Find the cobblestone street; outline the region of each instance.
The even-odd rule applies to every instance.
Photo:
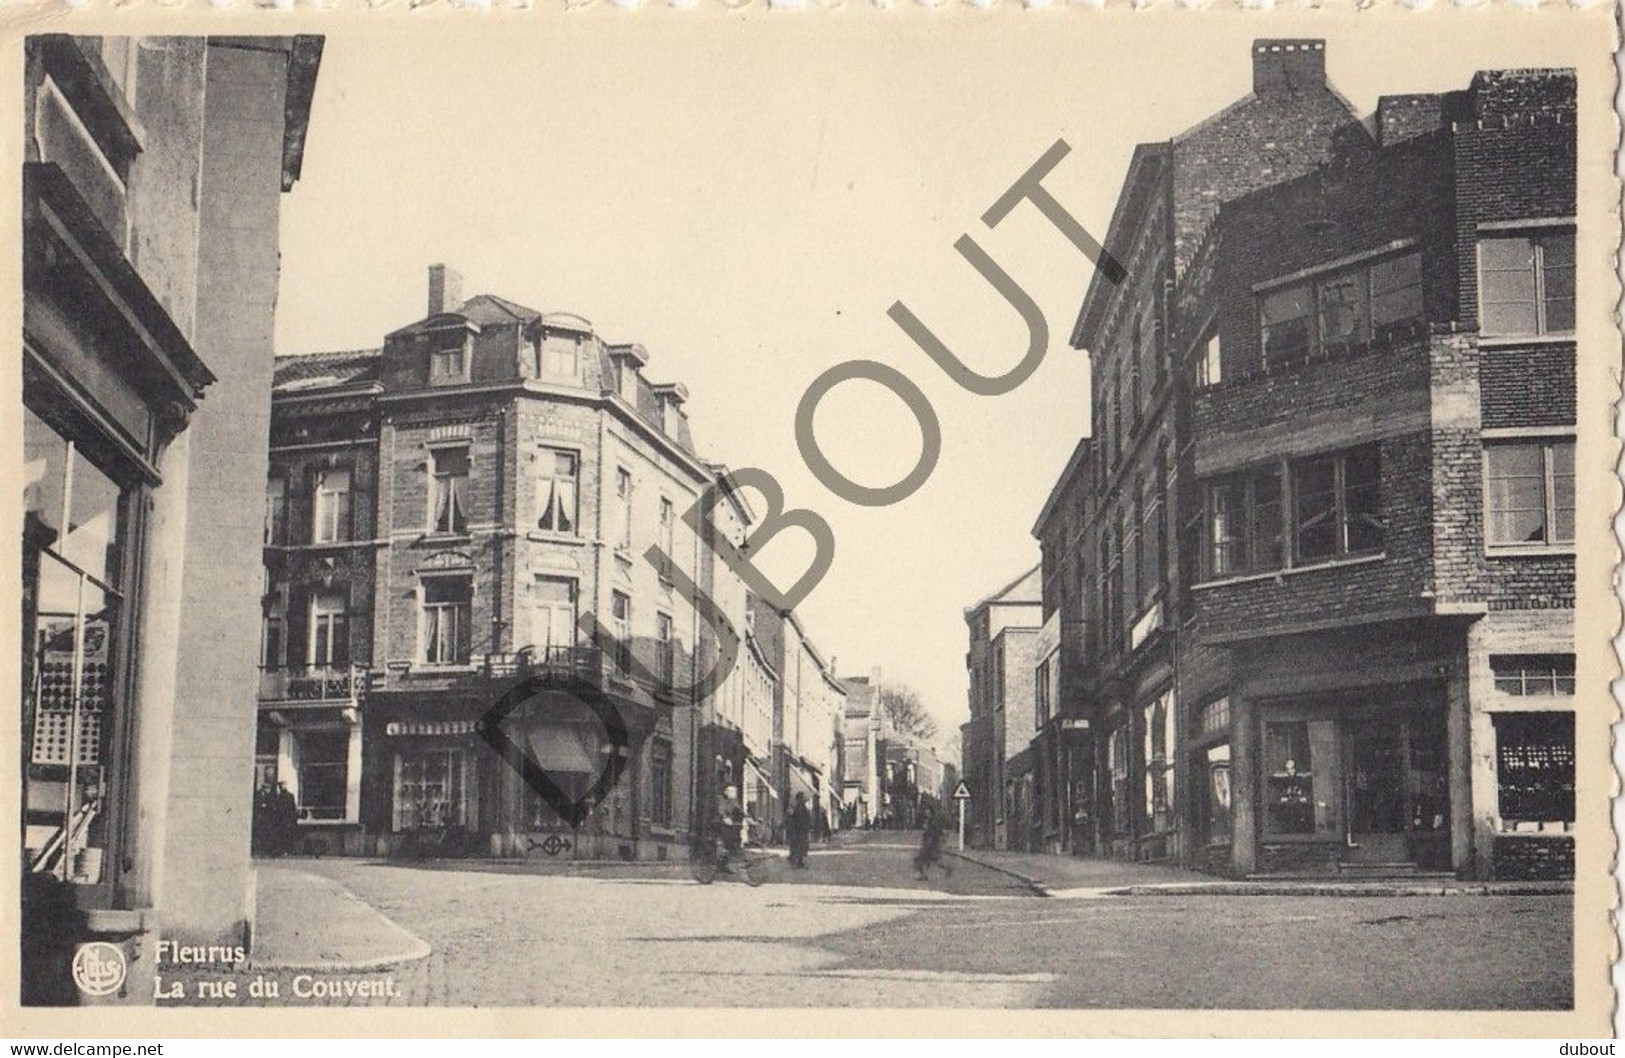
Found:
[[[386,970],[307,977],[300,991],[321,979],[395,982],[393,998],[290,996],[286,983],[279,1001],[474,1006],[578,1006],[629,1005],[1291,1008],[1564,1008],[1571,1002],[1571,900],[1565,896],[1154,896],[1046,899],[1007,874],[959,860],[951,878],[913,879],[907,835],[875,834],[862,843],[815,850],[805,872],[771,859],[761,888],[722,882],[703,888],[683,876],[681,865],[609,867],[564,875],[516,864],[466,862],[412,865],[351,860],[298,861],[289,866],[334,880],[432,947],[428,957]]]

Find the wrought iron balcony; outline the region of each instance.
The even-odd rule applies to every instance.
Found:
[[[368,669],[358,665],[328,665],[324,666],[261,666],[259,698],[263,703],[304,704],[358,705],[365,695],[369,682]]]
[[[486,677],[493,679],[520,679],[533,677],[582,680],[596,685],[602,681],[605,669],[605,655],[595,646],[571,646],[525,647],[513,652],[489,653],[484,656],[483,670]]]

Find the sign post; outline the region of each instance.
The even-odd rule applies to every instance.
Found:
[[[963,852],[965,847],[966,811],[966,805],[972,796],[965,781],[960,781],[957,786],[953,795],[958,807],[958,851]]]

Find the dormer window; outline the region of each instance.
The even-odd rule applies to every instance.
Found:
[[[539,340],[539,359],[541,376],[546,379],[576,379],[579,373],[580,341],[571,335],[563,334],[544,333]]]
[[[463,381],[466,376],[466,344],[462,335],[448,336],[441,338],[432,356],[431,369],[432,382]]]

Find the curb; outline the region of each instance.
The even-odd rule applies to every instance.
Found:
[[[344,897],[365,908],[392,929],[405,943],[405,951],[357,959],[325,959],[309,960],[287,959],[258,959],[251,956],[245,965],[246,969],[256,971],[303,971],[327,973],[366,973],[404,966],[424,960],[434,951],[430,944],[398,923],[339,883],[334,882]]]
[[[1028,887],[1038,897],[1049,897],[1053,895],[1050,889],[1037,879],[1033,877],[998,864],[979,859],[960,851],[944,850],[944,854],[1016,879]]]
[[[1019,880],[1040,896],[1064,899],[1135,896],[1306,896],[1354,898],[1452,896],[1544,896],[1573,895],[1573,882],[1476,883],[1460,882],[1425,884],[1336,882],[1318,883],[1257,883],[1226,881],[1131,884],[1115,886],[1063,888],[1050,886],[1034,877],[1008,867],[958,851],[945,850],[946,854]]]

